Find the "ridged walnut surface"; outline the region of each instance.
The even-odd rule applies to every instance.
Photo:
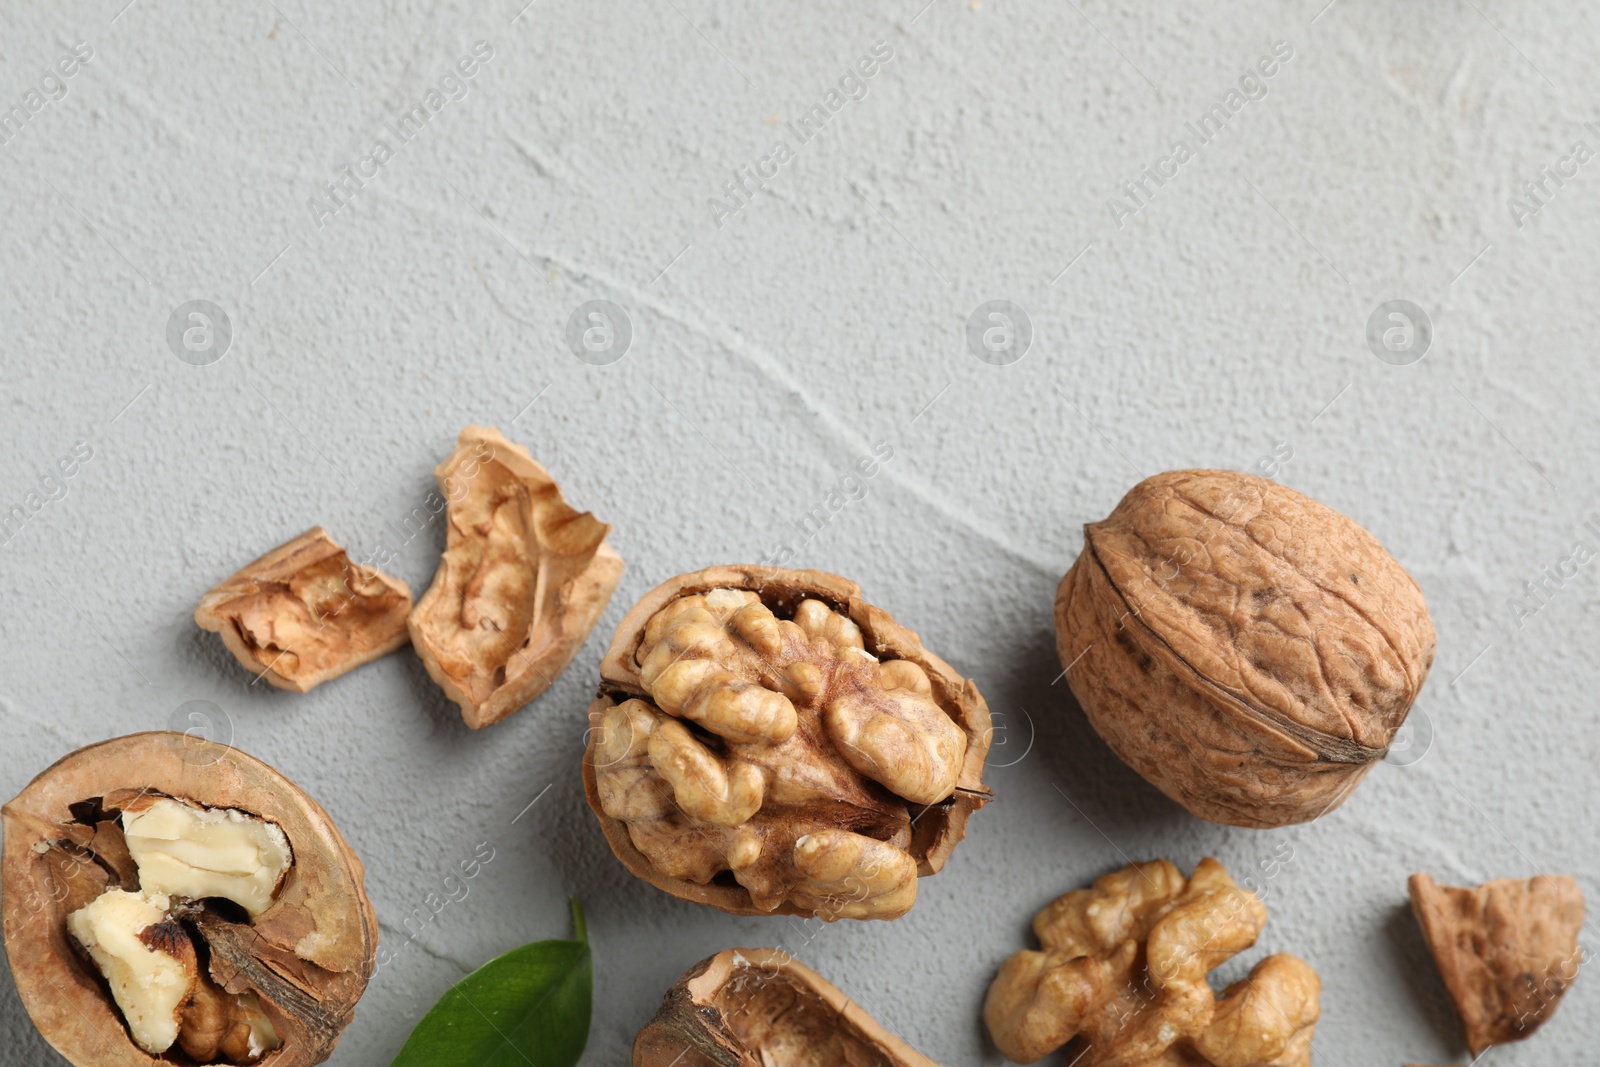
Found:
[[[1339,804],[1383,755],[1423,685],[1434,655],[1435,636],[1422,593],[1406,571],[1356,522],[1320,503],[1268,479],[1228,471],[1188,470],[1159,474],[1134,486],[1105,521],[1086,525],[1084,549],[1058,588],[1055,609],[1058,650],[1068,681],[1092,724],[1116,754],[1169,796],[1205,820],[1267,828],[1314,819]]]
[[[41,773],[3,808],[4,941],[18,993],[42,1036],[76,1067],[143,1067],[174,1062],[138,1049],[94,966],[75,952],[65,925],[66,916],[110,888],[135,888],[136,874],[116,823],[95,819],[102,799],[154,792],[206,806],[239,809],[278,825],[287,837],[294,856],[270,908],[248,923],[206,905],[194,925],[209,951],[211,978],[229,994],[255,993],[284,1045],[262,1062],[273,1067],[306,1067],[326,1060],[352,1016],[371,974],[379,929],[363,886],[363,867],[320,806],[278,771],[235,749],[170,731],[125,736],[77,750]]]
[[[738,914],[790,914],[838,918],[895,918],[912,907],[919,877],[937,872],[964,833],[967,816],[990,798],[981,776],[991,737],[988,710],[975,686],[922,646],[917,636],[862,599],[856,584],[828,573],[728,565],[681,576],[648,593],[625,617],[603,662],[601,692],[592,705],[584,774],[588,798],[616,855],[631,872],[676,896]]]
[[[1413,908],[1440,973],[1464,1026],[1468,1045],[1475,1058],[1492,1045],[1526,1039],[1550,1019],[1578,972],[1582,958],[1578,940],[1585,913],[1584,899],[1575,879],[1564,875],[1541,875],[1525,880],[1497,879],[1474,888],[1440,886],[1426,873],[1412,874],[1408,886]]]

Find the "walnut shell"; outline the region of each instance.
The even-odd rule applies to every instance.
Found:
[[[1162,791],[1201,818],[1240,826],[1271,827],[1314,819],[1339,804],[1382,756],[1420,690],[1432,663],[1436,638],[1422,593],[1410,576],[1364,528],[1329,507],[1265,478],[1228,471],[1186,470],[1159,474],[1134,486],[1106,520],[1085,526],[1085,548],[1060,584],[1054,606],[1058,651],[1072,690],[1096,730],[1116,754]]]
[[[643,597],[624,618],[602,663],[600,693],[589,708],[590,730],[583,765],[587,796],[617,857],[633,874],[682,899],[701,902],[731,913],[866,918],[897,918],[915,901],[917,877],[937,873],[964,834],[967,817],[991,797],[981,777],[991,737],[989,712],[979,692],[888,614],[862,600],[857,584],[825,572],[724,565],[674,578]]]
[[[1578,937],[1585,915],[1584,899],[1575,879],[1564,875],[1539,875],[1526,880],[1496,879],[1472,889],[1439,885],[1425,872],[1411,875],[1408,886],[1413,909],[1439,971],[1464,1026],[1468,1045],[1475,1058],[1491,1045],[1527,1039],[1552,1016],[1578,972],[1582,958]]]
[[[499,722],[538,696],[563,672],[587,638],[620,580],[624,561],[604,542],[612,527],[566,504],[554,480],[525,450],[491,427],[468,426],[460,432],[457,448],[434,472],[448,504],[447,545],[433,582],[411,613],[409,624],[413,645],[431,677],[460,708],[466,725],[476,729]]]
[[[301,693],[407,644],[406,618],[412,607],[409,586],[372,568],[351,562],[346,552],[319,525],[258,558],[206,593],[193,614],[198,626],[217,633],[239,662],[274,686]]]
[[[728,949],[697,964],[666,994],[658,1014],[636,1037],[632,1061],[634,1067],[762,1067],[779,1063],[794,1067],[934,1067],[938,1066],[880,1025],[836,987],[785,953],[774,949]]]
[[[322,808],[277,770],[235,749],[174,732],[146,732],[109,740],[72,752],[39,775],[2,809],[4,945],[22,1002],[47,1042],[77,1067],[138,1067],[184,1061],[175,1050],[156,1058],[138,1048],[94,966],[76,950],[66,929],[65,916],[109,888],[137,889],[137,873],[123,843],[117,813],[122,805],[154,792],[209,807],[238,809],[279,825],[291,844],[292,862],[270,907],[252,921],[236,910],[203,901],[185,922],[191,938],[205,945],[210,979],[229,994],[255,994],[283,1044],[256,1062],[277,1067],[302,1067],[323,1062],[333,1049],[371,975],[378,934],[376,918],[362,886],[363,867]]]

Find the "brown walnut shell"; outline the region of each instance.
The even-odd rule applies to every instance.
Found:
[[[460,432],[457,448],[434,471],[448,507],[447,545],[432,583],[408,619],[412,643],[431,677],[460,708],[465,724],[474,730],[499,722],[541,694],[563,672],[587,638],[620,580],[624,561],[605,541],[612,527],[568,505],[553,478],[529,453],[491,427],[468,426]]]
[[[1229,471],[1185,470],[1159,474],[1135,485],[1106,520],[1086,525],[1084,549],[1061,583],[1054,604],[1058,651],[1071,687],[1092,725],[1117,755],[1174,800],[1201,818],[1240,826],[1270,827],[1311,820],[1341,803],[1388,747],[1423,685],[1434,656],[1435,635],[1421,590],[1398,562],[1363,527],[1329,507],[1265,478]]]
[[[1582,958],[1578,937],[1586,915],[1582,893],[1574,878],[1564,875],[1539,875],[1526,880],[1497,879],[1474,888],[1440,886],[1426,872],[1411,875],[1408,886],[1413,909],[1442,978],[1464,1027],[1468,1045],[1475,1058],[1490,1046],[1525,1039],[1550,1019],[1578,972]]]
[[[66,916],[110,888],[137,889],[137,876],[116,821],[120,805],[153,793],[210,807],[237,809],[279,825],[291,845],[292,862],[269,909],[253,919],[204,901],[185,923],[191,939],[205,946],[211,981],[230,994],[255,994],[283,1044],[256,1062],[273,1067],[308,1067],[329,1057],[371,975],[378,934],[376,918],[363,888],[363,867],[321,807],[274,768],[233,748],[174,732],[146,732],[109,740],[73,752],[44,771],[2,808],[4,945],[22,1002],[47,1042],[77,1067],[132,1067],[189,1062],[176,1047],[156,1058],[137,1047],[95,966],[79,953],[66,929]]]
[[[208,592],[194,611],[196,625],[217,633],[240,663],[276,687],[302,693],[408,643],[406,621],[412,605],[409,587],[400,580],[349,560],[347,553],[319,525],[258,558]]]
[[[631,1062],[636,1067],[820,1067],[938,1067],[933,1062],[881,1026],[837,988],[784,952],[772,949],[728,949],[695,965],[667,994],[657,1015],[637,1036]]]
[[[601,666],[600,692],[589,708],[590,727],[583,767],[586,794],[613,851],[631,873],[680,898],[742,915],[781,914],[842,918],[894,918],[911,908],[918,878],[938,872],[964,834],[968,816],[991,797],[981,778],[992,735],[988,708],[978,690],[886,612],[866,602],[854,582],[819,571],[735,565],[715,567],[671,579],[643,597],[623,618]],[[709,679],[685,705],[667,693],[676,668]]]

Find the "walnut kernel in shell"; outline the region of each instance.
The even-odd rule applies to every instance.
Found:
[[[600,693],[589,709],[590,731],[583,764],[587,796],[616,855],[631,872],[674,895],[737,914],[790,914],[836,918],[895,918],[914,903],[918,876],[936,873],[964,834],[967,816],[990,798],[981,777],[991,734],[988,710],[976,687],[923,647],[917,635],[862,599],[855,583],[821,572],[727,565],[677,577],[646,595],[624,618],[602,663]]]
[[[236,749],[170,731],[127,735],[75,751],[44,771],[0,810],[5,837],[0,854],[5,949],[22,1003],[47,1041],[77,1067],[145,1067],[175,1063],[258,1062],[276,1067],[308,1067],[329,1057],[372,973],[378,929],[362,885],[363,867],[322,808],[278,771]],[[226,893],[263,908],[259,914],[220,898],[180,899],[141,890],[139,866],[123,830],[124,818],[169,800],[189,810],[250,819],[276,828],[287,845],[285,870],[256,879],[243,871],[196,891]],[[120,937],[124,930],[177,964],[178,971],[152,960],[162,974],[190,976],[178,1009],[176,1044],[163,1054],[147,1053],[135,1037],[157,1044],[171,1035],[154,1029],[131,1032],[88,941],[101,932]],[[92,923],[84,909],[120,891],[152,902],[164,920],[140,930],[137,911],[113,895],[107,905],[120,913]],[[148,841],[136,847],[149,861],[171,824],[146,826]],[[157,858],[171,886],[193,885],[177,866]],[[113,947],[127,959],[134,949],[125,942]],[[272,834],[259,838],[270,861]],[[194,862],[198,853],[185,848],[181,857]]]

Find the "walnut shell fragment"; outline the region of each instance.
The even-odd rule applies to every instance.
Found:
[[[456,449],[434,472],[448,504],[447,546],[432,584],[408,620],[413,644],[433,680],[460,706],[465,724],[475,729],[498,722],[541,694],[568,665],[599,618],[620,579],[624,561],[604,542],[612,527],[566,504],[556,483],[525,449],[509,441],[497,429],[469,426],[461,431]]]
[[[1058,651],[1072,690],[1095,729],[1117,755],[1163,792],[1201,818],[1240,826],[1272,827],[1314,819],[1342,802],[1377,760],[1381,759],[1423,685],[1434,656],[1435,635],[1421,590],[1399,563],[1362,527],[1329,507],[1265,478],[1228,471],[1186,470],[1159,474],[1134,486],[1105,521],[1086,525],[1084,549],[1059,586],[1054,608]]]
[[[1572,876],[1543,874],[1526,880],[1496,879],[1472,889],[1438,885],[1427,873],[1415,873],[1407,881],[1412,906],[1439,971],[1465,1029],[1467,1044],[1475,1058],[1491,1045],[1527,1039],[1552,1016],[1582,963],[1578,935],[1586,914],[1582,893]]]
[[[934,1063],[880,1025],[836,987],[782,951],[771,949],[728,949],[697,964],[667,993],[656,1017],[636,1037],[632,1061],[634,1067],[842,1067],[938,1067]]]
[[[1320,980],[1310,966],[1295,957],[1278,953],[1260,960],[1248,975],[1217,996],[1206,981],[1208,972],[1254,944],[1267,919],[1266,910],[1254,893],[1238,887],[1218,861],[1206,857],[1188,880],[1167,860],[1133,864],[1095,880],[1091,889],[1071,891],[1039,911],[1032,925],[1043,949],[1018,951],[1003,964],[988,993],[983,1010],[985,1023],[1000,1052],[1013,1061],[1029,1064],[1074,1041],[1067,1059],[1077,1067],[1165,1064],[1206,1067],[1310,1067],[1312,1034],[1319,1015]]]
[[[590,707],[584,778],[588,798],[616,855],[630,872],[675,896],[739,915],[786,914],[833,918],[897,918],[913,906],[919,877],[936,873],[964,835],[967,817],[990,798],[981,776],[991,739],[990,714],[976,686],[922,646],[918,636],[863,599],[857,584],[825,572],[724,565],[674,578],[647,594],[624,618],[601,665],[601,691]]]
[[[288,779],[244,752],[176,732],[139,733],[80,748],[39,775],[1,810],[4,944],[20,998],[45,1040],[77,1067],[142,1067],[143,1064],[270,1063],[272,1067],[304,1067],[326,1060],[350,1020],[372,970],[378,933],[375,916],[362,886],[363,868],[325,811]],[[130,814],[174,804],[225,822],[237,819],[276,828],[266,836],[288,844],[279,855],[287,864],[273,885],[269,902],[254,916],[227,899],[179,899],[142,891],[138,864],[128,852],[122,826]],[[144,896],[167,918],[145,929],[126,928],[151,948],[177,961],[193,981],[178,1007],[178,1035],[170,1049],[157,1055],[138,1044],[105,979],[78,936],[93,928],[82,909],[113,894]],[[151,1028],[141,1027],[136,1040],[148,1043]]]
[[[240,663],[276,687],[303,693],[328,680],[393,651],[407,643],[406,618],[411,609],[411,592],[405,582],[350,560],[345,550],[318,525],[252,562],[204,595],[194,613],[195,622],[203,629],[216,632]]]

